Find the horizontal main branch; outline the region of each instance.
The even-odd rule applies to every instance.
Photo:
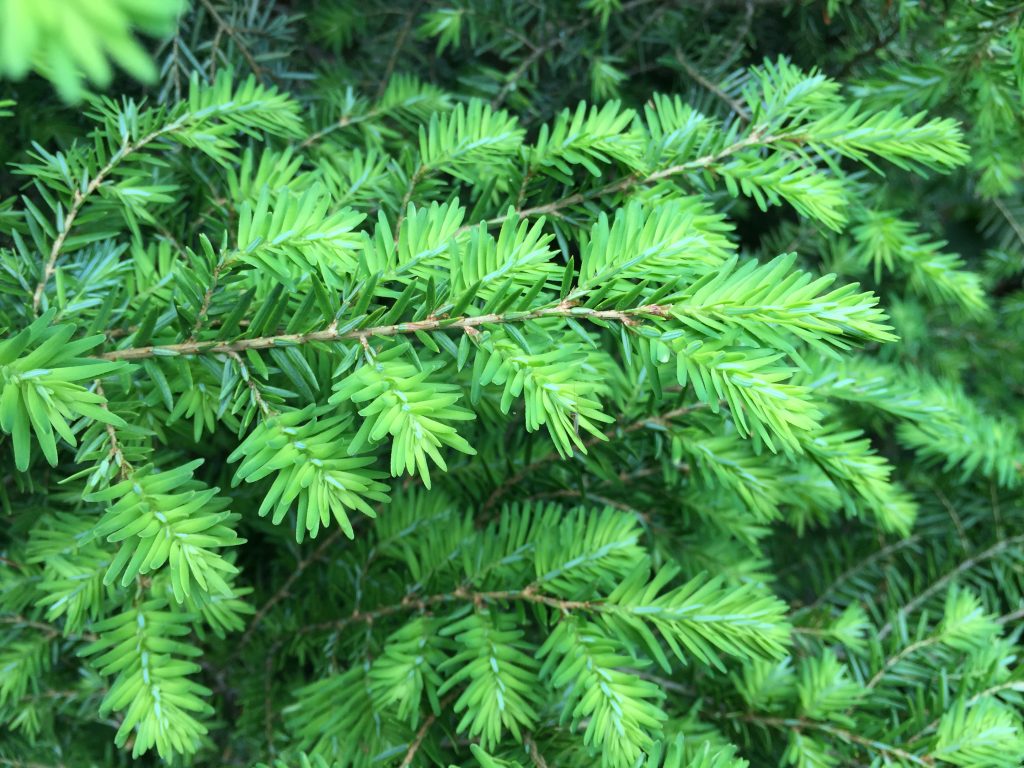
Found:
[[[480,326],[506,324],[552,317],[576,317],[633,325],[639,322],[638,317],[647,316],[664,317],[668,316],[668,307],[652,304],[624,310],[596,310],[575,306],[572,302],[563,301],[557,305],[531,311],[502,314],[489,314],[451,318],[429,318],[419,321],[370,327],[340,332],[333,326],[323,330],[297,334],[287,334],[225,341],[189,341],[175,344],[132,347],[104,353],[98,357],[107,360],[136,360],[162,356],[189,356],[205,354],[226,354],[319,342],[364,341],[374,337],[385,337],[431,331],[461,330],[469,333]]]
[[[308,625],[297,630],[299,635],[330,630],[339,631],[351,624],[370,623],[394,614],[410,611],[426,611],[434,606],[455,602],[466,601],[476,603],[521,601],[548,606],[564,613],[582,610],[599,611],[608,609],[605,603],[562,599],[538,592],[536,583],[519,590],[477,591],[461,586],[451,592],[419,597],[408,595],[400,602],[367,611],[356,610],[352,613],[339,619]]]

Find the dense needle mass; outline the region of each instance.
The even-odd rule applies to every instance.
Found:
[[[1024,5],[1006,0],[922,2],[559,0],[257,2],[253,0],[0,0],[0,417],[0,766],[118,766],[605,768],[940,766],[1011,768],[1024,760],[1020,629],[1024,608],[1023,388],[1024,376]]]

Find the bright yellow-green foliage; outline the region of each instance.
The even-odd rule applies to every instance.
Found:
[[[0,600],[0,766],[349,768],[711,768],[864,766],[1014,768],[1024,761],[1021,621],[1024,616],[1024,129],[1024,5],[1009,0],[661,2],[657,0],[222,0],[0,0]]]
[[[187,7],[187,0],[0,0],[0,76],[21,79],[32,69],[50,79],[64,99],[75,102],[82,98],[86,81],[102,88],[110,85],[114,73],[112,62],[139,80],[150,83],[157,79],[158,71],[150,56],[135,37],[136,30],[155,36],[170,35],[174,30],[179,17]]]

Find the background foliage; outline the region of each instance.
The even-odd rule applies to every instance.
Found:
[[[1018,766],[1024,758],[1019,620],[1024,612],[1021,409],[1024,374],[1024,4],[1003,0],[844,2],[589,0],[354,1],[0,0],[0,670],[0,765],[483,766]]]

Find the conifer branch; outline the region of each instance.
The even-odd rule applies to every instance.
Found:
[[[846,742],[856,744],[875,754],[890,758],[894,758],[910,764],[929,767],[934,766],[935,760],[929,756],[919,756],[899,747],[866,737],[849,730],[830,724],[802,718],[786,718],[770,717],[748,714],[741,714],[738,719],[755,724],[787,730],[807,730],[823,732],[837,737]]]
[[[620,323],[624,325],[636,325],[646,317],[666,317],[669,311],[666,307],[654,304],[621,310],[595,310],[577,306],[570,302],[563,302],[558,305],[525,312],[468,316],[453,318],[429,318],[425,320],[371,327],[341,332],[332,327],[319,331],[242,339],[233,342],[211,341],[191,341],[174,344],[131,347],[104,353],[99,357],[106,360],[129,361],[166,356],[185,356],[205,354],[227,354],[285,346],[330,342],[365,341],[375,337],[390,337],[430,331],[470,331],[482,326],[519,323],[551,317],[577,318]]]
[[[113,423],[108,421],[104,426],[107,434],[110,445],[109,454],[114,460],[119,469],[119,474],[122,480],[130,476],[133,470],[132,466],[125,457]],[[97,394],[103,399],[99,406],[109,413],[109,409],[101,382],[98,378],[94,383],[94,388]]]
[[[0,0],[0,79],[38,72],[86,109],[43,98],[39,82],[0,103],[0,123],[18,161],[0,181],[0,452],[0,507],[10,523],[0,537],[0,724],[5,762],[110,760],[192,764],[215,748],[226,766],[262,753],[271,768],[371,762],[549,766],[736,768],[745,764],[1017,767],[1024,760],[1017,591],[1024,447],[1020,426],[1019,249],[1019,7],[951,0],[943,13],[900,17],[900,46],[890,45],[892,15],[844,2],[788,2],[783,23],[761,24],[783,0],[730,0],[734,14],[702,1],[431,3],[409,0],[369,10],[355,0],[297,3],[242,0],[90,0],[89,12],[50,15],[38,0]],[[166,39],[152,62],[135,31]],[[126,96],[113,66],[146,85]],[[963,245],[961,258],[935,235],[948,227]],[[911,179],[961,169],[940,186]],[[39,113],[63,128],[37,135]],[[113,747],[92,732],[113,726]]]
[[[550,38],[545,42],[535,47],[529,56],[525,57],[521,63],[508,75],[506,80],[491,101],[491,106],[495,108],[503,105],[509,93],[515,90],[522,79],[532,66],[538,62],[541,58],[566,42],[571,36],[591,23],[591,19],[585,18],[581,22],[567,29],[560,30],[560,33]]]
[[[45,634],[47,638],[53,638],[59,636],[61,633],[57,627],[46,623],[33,620],[21,615],[12,615],[8,616],[0,616],[0,623],[11,624],[35,629]]]
[[[39,315],[43,294],[50,279],[56,271],[56,265],[67,238],[70,234],[76,219],[86,203],[108,179],[121,162],[134,153],[145,147],[162,136],[177,129],[184,121],[180,120],[154,131],[133,142],[127,136],[121,146],[90,180],[83,190],[77,188],[73,194],[72,203],[68,210],[61,218],[62,224],[45,263],[42,276],[33,293],[32,306],[34,315]]]
[[[676,49],[675,54],[676,59],[680,65],[689,76],[702,87],[714,95],[728,106],[735,115],[744,122],[749,122],[751,118],[749,110],[738,100],[731,96],[707,77],[683,55],[682,50]],[[749,18],[749,10],[751,6],[748,3],[748,20]]]
[[[308,568],[323,557],[331,547],[335,546],[344,535],[344,531],[339,527],[323,538],[319,545],[303,559],[298,562],[294,570],[271,597],[259,608],[250,621],[246,630],[238,642],[239,651],[243,650],[249,643],[267,615],[276,605],[289,596],[289,591]]]
[[[422,0],[415,0],[412,6],[406,10],[405,19],[397,34],[394,38],[394,42],[382,75],[379,81],[376,95],[378,99],[382,96],[389,84],[405,42],[412,28],[418,13],[422,4]]]
[[[1024,223],[1021,223],[1002,199],[994,196],[990,201],[1003,217],[1011,229],[1022,246],[1024,246]]]
[[[271,416],[277,412],[266,402],[258,385],[252,377],[251,373],[240,355],[236,351],[232,350],[226,353],[236,364],[245,383],[251,394],[253,400],[259,409],[264,419]]]
[[[409,768],[412,764],[424,740],[435,723],[437,718],[436,714],[431,711],[427,716],[413,738],[400,763],[398,768]],[[441,702],[439,708],[442,712],[446,712],[455,698],[455,694],[453,692]]]
[[[865,688],[869,690],[877,686],[890,670],[895,666],[911,655],[922,649],[941,642],[941,638],[937,636],[931,636],[914,642],[902,648],[896,653],[887,658],[879,669],[865,684]]]
[[[195,341],[203,326],[206,321],[208,312],[222,272],[230,266],[230,262],[226,261],[221,261],[216,265],[212,271],[210,284],[204,293],[201,305],[198,312],[189,337],[189,341]]]
[[[941,591],[949,584],[978,565],[999,556],[1008,550],[1024,543],[1024,535],[1018,535],[1000,541],[981,552],[964,560],[954,568],[930,584],[927,588],[916,595],[897,611],[897,616],[902,617],[908,616],[935,594]],[[889,620],[880,628],[877,636],[880,641],[885,639],[894,629],[895,618]]]
[[[966,706],[971,706],[983,700],[996,695],[1004,691],[1013,691],[1024,692],[1024,681],[1012,680],[991,686],[975,694],[966,700]],[[920,741],[928,734],[935,731],[942,719],[941,715],[935,718],[908,739],[908,743],[914,743]]]
[[[531,761],[535,768],[548,768],[548,763],[541,753],[535,739],[531,733],[524,733],[523,741],[528,751]]]
[[[840,586],[848,582],[855,576],[898,551],[915,546],[920,540],[920,536],[915,534],[893,542],[881,548],[873,554],[854,563],[835,578],[826,589],[822,590],[814,602],[800,608],[796,611],[797,615],[817,610],[833,595]]]
[[[325,631],[338,632],[353,624],[373,624],[381,619],[403,612],[424,612],[436,606],[456,602],[473,603],[521,601],[546,606],[567,614],[577,611],[593,610],[598,611],[605,610],[599,602],[568,600],[537,592],[535,586],[531,585],[519,590],[474,591],[463,586],[449,592],[420,597],[408,595],[399,602],[365,611],[356,609],[350,614],[339,619],[301,627],[297,631],[299,635]]]
[[[244,58],[255,77],[263,77],[265,70],[258,62],[234,26],[228,23],[217,10],[211,0],[200,0],[200,2],[210,15],[221,33],[228,35],[235,44],[239,52]],[[213,57],[214,67],[214,74],[216,70],[216,57]]]
[[[784,141],[800,141],[798,136],[785,133],[774,134],[766,133],[764,127],[754,127],[749,135],[715,152],[641,176],[633,174],[625,176],[595,189],[576,193],[547,204],[515,210],[513,214],[505,214],[486,220],[487,225],[491,226],[503,223],[512,215],[523,217],[556,215],[566,208],[619,193],[629,191],[635,187],[646,186],[664,180],[696,171],[711,169],[722,161],[746,149],[758,146],[769,146]]]
[[[629,434],[654,425],[666,428],[675,419],[688,413],[708,407],[706,403],[700,402],[689,405],[680,406],[660,414],[644,417],[633,422],[620,429],[613,427],[604,433],[604,441],[610,441],[618,434]],[[558,455],[557,451],[552,451],[531,462],[499,485],[491,492],[481,507],[481,512],[486,512],[494,508],[498,501],[533,472],[557,459]],[[589,448],[603,442],[601,438],[594,437],[586,441],[584,445]]]
[[[298,144],[301,149],[305,149],[319,142],[326,136],[338,130],[354,125],[371,121],[386,112],[385,109],[377,107],[369,110],[363,114],[359,115],[344,115],[334,122],[312,133]]]

